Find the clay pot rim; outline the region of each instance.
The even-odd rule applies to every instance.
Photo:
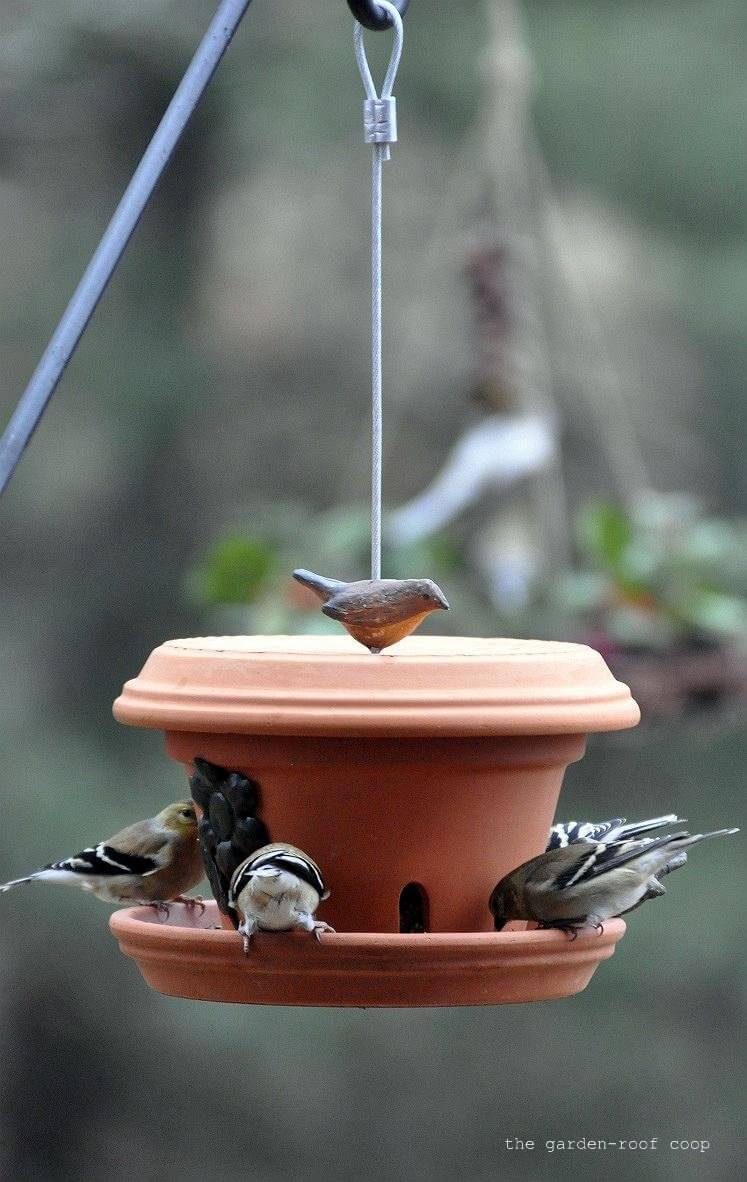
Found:
[[[166,642],[152,652],[139,677],[127,682],[113,709],[120,722],[155,729],[206,733],[402,737],[574,734],[621,729],[635,725],[641,716],[627,686],[615,680],[599,654],[586,646],[562,642],[450,637],[411,637],[390,651],[373,657],[348,637],[312,636],[204,637]]]
[[[500,950],[509,958],[553,955],[597,961],[603,958],[594,954],[614,946],[626,932],[625,920],[618,918],[605,921],[603,932],[583,931],[574,940],[560,930],[509,928],[499,932],[437,932],[415,933],[343,932],[325,933],[320,942],[303,932],[276,933],[258,932],[254,938],[250,958],[244,958],[241,937],[236,931],[205,925],[217,923],[220,917],[216,903],[207,902],[204,915],[191,917],[183,904],[172,904],[172,917],[164,918],[153,908],[139,906],[115,911],[110,918],[110,928],[128,955],[146,956],[151,953],[161,956],[192,951],[201,958],[207,953],[211,959],[229,959],[251,967],[255,953],[280,968],[284,962],[295,971],[317,972],[322,958],[350,953],[360,967],[362,958],[383,954],[389,957],[426,959],[468,956],[472,959],[484,952],[492,959]],[[188,923],[174,923],[173,914],[192,920]]]

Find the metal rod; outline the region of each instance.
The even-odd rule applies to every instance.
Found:
[[[230,44],[251,0],[222,0],[217,11],[119,204],[0,441],[0,496],[6,488],[21,456],[40,420],[114,272],[153,192],[207,86]]]

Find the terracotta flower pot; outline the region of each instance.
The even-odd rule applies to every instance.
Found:
[[[346,637],[237,637],[172,641],[155,650],[138,678],[128,683],[113,709],[122,722],[165,730],[168,752],[189,770],[195,755],[244,773],[261,785],[261,815],[274,839],[297,844],[320,863],[333,895],[318,911],[340,934],[324,936],[321,946],[296,934],[261,936],[248,960],[241,955],[240,937],[196,923],[163,923],[145,911],[117,913],[111,924],[152,985],[182,996],[288,1004],[415,1005],[531,1000],[577,992],[624,932],[623,923],[605,924],[605,934],[572,941],[558,932],[492,931],[486,900],[501,875],[546,847],[566,765],[582,757],[586,733],[635,725],[639,712],[626,687],[615,681],[600,656],[584,646],[543,642],[415,637],[374,658]],[[402,934],[403,908],[420,915],[427,933]]]

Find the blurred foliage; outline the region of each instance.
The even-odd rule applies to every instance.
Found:
[[[747,524],[704,515],[701,506],[690,497],[649,493],[631,511],[604,500],[591,500],[579,508],[574,522],[578,552],[577,568],[539,588],[533,604],[512,616],[512,627],[525,635],[575,635],[593,632],[601,641],[662,652],[689,643],[747,641]],[[254,511],[265,527],[262,534],[229,533],[216,540],[187,577],[187,593],[204,608],[239,608],[222,616],[247,633],[336,633],[339,627],[320,613],[316,599],[290,579],[293,567],[308,564],[321,573],[346,580],[360,578],[369,561],[370,517],[365,507],[314,513],[295,503]],[[396,546],[384,540],[382,558],[386,578],[432,577],[453,596],[457,631],[470,630],[468,621],[494,631],[499,612],[471,589],[468,559],[452,536],[440,533],[414,544]]]
[[[624,645],[664,650],[683,643],[704,641],[719,642],[747,641],[747,524],[704,515],[701,506],[691,498],[648,494],[630,511],[605,501],[591,501],[578,512],[576,530],[582,568],[564,578],[553,588],[553,597],[560,610],[569,609],[613,641]]]
[[[298,504],[274,505],[255,512],[265,525],[262,535],[226,534],[217,540],[187,577],[187,592],[205,608],[241,607],[240,612],[222,613],[223,618],[249,633],[338,634],[340,625],[320,613],[318,599],[291,579],[292,569],[307,564],[320,573],[349,582],[362,577],[370,563],[370,511],[364,507],[353,507],[316,514]],[[382,546],[382,566],[387,578],[428,577],[470,595],[457,545],[444,535],[415,544],[395,546],[384,540]]]

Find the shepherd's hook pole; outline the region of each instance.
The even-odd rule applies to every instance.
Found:
[[[218,9],[117,208],[105,233],[12,417],[0,442],[0,495],[5,490],[24,450],[39,422],[110,280],[154,190],[207,86],[230,44],[251,0],[222,0]]]

